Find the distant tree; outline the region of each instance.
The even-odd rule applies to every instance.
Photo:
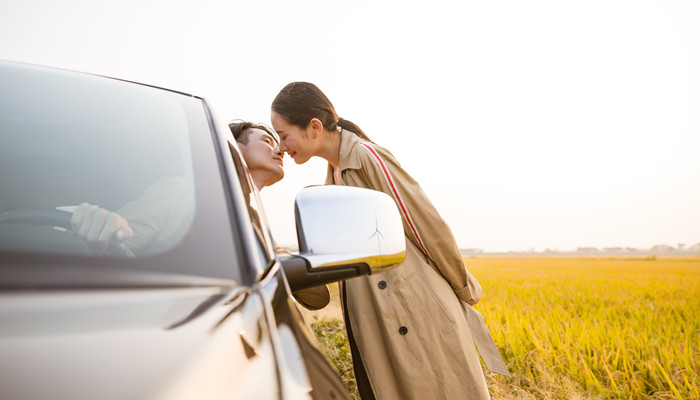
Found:
[[[661,245],[655,245],[649,250],[653,253],[669,253],[674,251],[675,249],[671,246],[663,244],[659,244]]]
[[[576,250],[576,252],[581,253],[595,253],[599,252],[597,248],[595,247],[578,247]]]
[[[602,249],[604,250],[602,251],[612,253],[617,253],[622,252],[622,248],[620,247],[606,247]]]

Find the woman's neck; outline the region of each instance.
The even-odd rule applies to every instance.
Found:
[[[331,133],[324,132],[325,136],[325,140],[321,146],[317,155],[323,158],[335,169],[337,169],[339,165],[341,137],[341,134],[337,132],[329,132]]]

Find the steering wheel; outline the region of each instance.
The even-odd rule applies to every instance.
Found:
[[[54,209],[19,209],[17,210],[11,210],[0,213],[0,223],[18,223],[42,226],[56,226],[72,232],[71,219],[73,214],[67,211]],[[106,249],[108,254],[113,254],[135,259],[134,253],[123,242],[114,240],[109,243]]]

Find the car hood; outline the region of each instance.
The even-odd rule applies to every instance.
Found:
[[[255,398],[277,398],[277,379],[270,341],[265,329],[261,300],[241,289],[228,291],[221,288],[177,288],[179,289],[79,290],[5,292],[0,294],[0,350],[3,360],[0,370],[0,384],[3,398],[43,399],[98,399]]]

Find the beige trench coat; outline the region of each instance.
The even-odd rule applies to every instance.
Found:
[[[346,324],[355,346],[353,354],[361,357],[359,368],[364,368],[374,396],[379,399],[490,399],[489,394],[471,332],[463,311],[460,299],[470,304],[478,303],[482,288],[466,269],[452,233],[416,181],[407,174],[389,151],[344,130],[341,134],[339,173],[334,174],[330,164],[326,183],[369,188],[387,193],[396,201],[403,218],[407,247],[406,260],[400,266],[380,274],[356,278],[345,281],[343,297]]]

